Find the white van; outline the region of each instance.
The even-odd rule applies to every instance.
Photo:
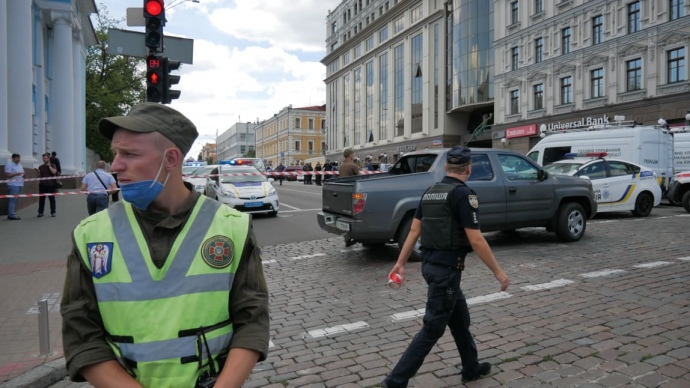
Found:
[[[675,173],[690,171],[690,127],[685,127],[679,130],[673,128],[672,130],[674,137],[674,163]]]
[[[609,157],[622,159],[648,167],[654,170],[657,174],[662,191],[666,193],[674,173],[674,138],[670,130],[661,127],[653,126],[629,124],[621,122],[613,125],[598,125],[582,128],[547,132],[544,127],[542,133],[543,139],[530,150],[527,156],[536,162],[544,166],[565,158],[566,154],[572,153],[579,154],[606,152]]]

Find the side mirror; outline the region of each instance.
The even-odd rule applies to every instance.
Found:
[[[590,177],[586,175],[582,175],[581,177],[580,175],[580,178],[588,180],[592,180],[591,179]]]
[[[538,172],[538,180],[543,181],[547,179],[548,177],[548,173],[546,170],[540,169]]]

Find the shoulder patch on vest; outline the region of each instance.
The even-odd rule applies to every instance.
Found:
[[[476,209],[478,208],[479,204],[477,195],[472,195],[471,193],[468,197],[470,206]]]
[[[87,243],[87,249],[89,260],[91,266],[92,276],[96,278],[100,278],[111,272],[112,266],[113,243],[108,243],[101,242],[97,243]]]
[[[228,267],[233,261],[235,252],[232,240],[226,236],[216,235],[206,240],[201,247],[201,255],[203,259],[210,267],[220,269]]]

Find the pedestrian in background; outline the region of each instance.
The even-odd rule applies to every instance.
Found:
[[[355,155],[354,150],[350,148],[346,148],[343,152],[344,161],[338,170],[339,172],[339,176],[342,177],[352,176],[359,175],[360,170],[358,165],[354,163]]]
[[[110,174],[105,171],[106,164],[103,160],[96,162],[96,170],[85,175],[82,181],[81,188],[82,191],[88,191],[87,198],[87,210],[89,215],[92,215],[102,210],[107,209],[109,202],[110,193],[115,193],[117,189],[115,178]]]
[[[284,172],[285,168],[285,167],[282,162],[281,162],[276,169],[276,173],[277,172],[281,173],[278,177],[281,187],[283,184],[284,176],[282,173]]]
[[[57,176],[60,176],[62,172],[61,169],[60,159],[57,157],[57,153],[53,150],[50,157],[50,160],[51,164],[55,165],[55,166],[57,170]],[[61,181],[62,180],[57,179],[56,182],[56,189],[59,189],[63,185]]]
[[[18,195],[22,193],[24,178],[24,170],[20,162],[21,158],[19,154],[13,152],[11,159],[5,167],[5,174],[8,179],[7,185],[8,187],[8,195]],[[8,220],[20,220],[21,218],[15,214],[16,204],[20,198],[12,197],[8,199]]]
[[[333,170],[331,162],[327,159],[323,166],[323,171],[325,172],[329,172]],[[332,177],[330,174],[324,174],[323,180],[324,182]]]
[[[320,162],[317,162],[316,167],[315,165],[314,170],[317,174],[315,178],[315,183],[317,186],[321,186],[322,178],[321,172],[322,170],[322,166]]]
[[[51,217],[56,217],[56,201],[55,194],[58,188],[56,179],[44,179],[39,181],[38,187],[39,189],[39,194],[53,194],[48,196],[50,205]],[[49,178],[57,176],[58,170],[56,166],[51,161],[50,154],[45,152],[42,156],[43,164],[37,168],[40,178]],[[43,217],[45,208],[46,196],[40,196],[39,200],[38,213],[37,217]]]
[[[458,349],[462,363],[462,381],[466,382],[478,379],[490,373],[491,365],[487,362],[479,363],[477,349],[470,330],[470,316],[465,297],[459,287],[466,254],[474,251],[494,275],[501,285],[500,290],[505,292],[510,281],[497,262],[479,227],[479,203],[476,193],[465,184],[471,173],[471,153],[468,147],[456,146],[447,152],[446,169],[447,175],[439,182],[430,187],[424,194],[416,211],[410,231],[400,252],[398,259],[389,276],[397,275],[404,280],[406,264],[414,246],[421,234],[422,260],[422,274],[428,285],[427,301],[422,327],[402,356],[393,370],[381,384],[386,388],[407,387],[409,379],[413,377],[422,365],[426,357],[448,326]]]
[[[61,305],[63,342],[67,371],[73,381],[87,380],[95,387],[212,387],[241,387],[257,362],[265,359],[268,351],[269,335],[268,291],[263,272],[260,253],[249,216],[196,192],[193,186],[182,178],[182,165],[198,134],[195,125],[182,114],[166,105],[143,102],[132,107],[126,116],[103,118],[98,125],[99,132],[111,142],[114,158],[110,169],[119,175],[123,200],[83,221],[75,228]]]

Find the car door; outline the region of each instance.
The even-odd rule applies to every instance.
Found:
[[[218,175],[221,167],[215,167],[210,173],[209,177],[207,177],[207,181],[206,190],[207,196],[211,198],[217,198],[217,192],[219,189],[219,179]]]
[[[479,204],[479,213],[480,227],[484,230],[494,229],[493,225],[504,225],[506,221],[506,195],[504,190],[497,190],[497,175],[492,166],[488,155],[473,151],[472,156],[471,174],[466,184],[477,193]]]
[[[554,212],[554,192],[552,179],[548,178],[543,180],[539,180],[539,167],[524,156],[506,153],[497,155],[501,169],[500,173],[505,178],[505,185],[504,189],[506,198],[506,224],[513,227],[519,227],[523,224],[534,224],[534,220],[550,220]]]
[[[615,211],[633,210],[635,206],[635,199],[634,195],[636,191],[636,186],[639,184],[640,178],[635,172],[632,165],[619,161],[607,161],[608,167],[608,175],[609,187],[612,196],[611,209]]]
[[[606,162],[603,160],[598,160],[587,164],[577,171],[575,175],[581,177],[585,177],[590,180],[593,186],[594,193],[598,206],[598,212],[611,211],[613,196],[610,185],[610,181],[606,169]]]

